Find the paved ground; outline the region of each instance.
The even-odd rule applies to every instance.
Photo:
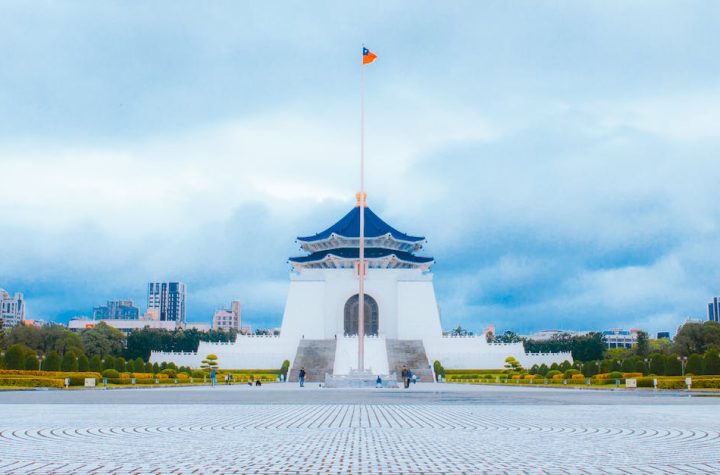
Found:
[[[720,473],[720,398],[689,397],[681,393],[630,393],[521,388],[419,385],[410,392],[299,389],[287,386],[237,387],[64,392],[58,391],[0,393],[0,473],[521,473]]]

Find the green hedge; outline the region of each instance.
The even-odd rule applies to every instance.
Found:
[[[498,375],[505,374],[507,370],[501,369],[444,369],[446,378],[451,375],[478,375],[493,374]]]
[[[4,386],[17,387],[39,387],[60,388],[64,388],[64,381],[60,379],[47,378],[41,377],[24,377],[2,376],[0,379],[0,387]]]

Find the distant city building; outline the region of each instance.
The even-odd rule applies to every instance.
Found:
[[[657,332],[657,339],[670,339],[670,332]]]
[[[18,324],[25,320],[25,301],[22,293],[18,292],[17,291],[13,297],[5,290],[0,288],[0,317],[3,323],[3,327],[8,328]]]
[[[607,348],[611,349],[616,348],[623,348],[630,349],[637,341],[637,337],[640,330],[636,329],[625,330],[619,329],[613,329],[611,330],[603,331],[603,339]]]
[[[137,320],[139,317],[139,309],[135,307],[132,300],[121,300],[117,301],[108,301],[106,306],[95,307],[93,310],[93,319],[100,320],[108,319],[131,320]]]
[[[148,309],[157,309],[159,313],[159,321],[171,321],[183,324],[186,322],[186,285],[181,282],[155,282],[148,284]]]
[[[708,305],[708,321],[720,322],[720,307],[719,298],[715,297]]]
[[[232,301],[230,310],[226,309],[216,310],[213,316],[212,328],[216,330],[224,330],[226,331],[232,329],[240,331],[241,327],[241,306],[240,301]]]

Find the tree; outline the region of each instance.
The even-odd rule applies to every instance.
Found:
[[[208,354],[204,360],[202,360],[201,368],[208,370],[215,369],[219,368],[218,367],[218,357],[214,354]]]
[[[74,352],[72,351],[67,351],[64,355],[62,359],[61,366],[61,371],[72,372],[78,371],[78,362]]]
[[[678,355],[672,354],[665,357],[665,376],[680,376],[682,373],[682,362],[678,359]]]
[[[720,351],[712,349],[705,352],[703,360],[703,375],[720,375]]]
[[[135,372],[139,372],[140,373],[145,371],[145,363],[141,357],[137,357],[135,360]]]
[[[114,369],[115,369],[120,373],[122,373],[126,371],[126,363],[124,358],[122,357],[116,357],[115,360]]]
[[[19,344],[12,344],[6,352],[4,358],[4,362],[5,368],[13,370],[21,370],[25,369],[25,355],[29,350],[25,345]]]
[[[83,354],[81,354],[78,358],[78,371],[82,372],[86,372],[89,371],[90,367],[90,363],[87,357]]]
[[[508,356],[505,360],[505,368],[515,372],[516,371],[523,371],[523,367],[522,366],[518,360],[512,356]]]
[[[650,351],[648,334],[643,331],[637,331],[637,339],[636,343],[635,350],[636,355],[643,359],[648,356]]]
[[[538,374],[544,376],[546,375],[549,370],[548,366],[544,363],[542,363],[539,367],[537,373]]]
[[[135,368],[135,364],[134,360],[130,359],[131,360],[127,360],[125,364],[126,371],[132,373],[136,371]]]
[[[100,372],[103,370],[101,357],[99,355],[95,355],[90,359],[89,370],[93,372]]]
[[[60,371],[61,362],[61,358],[59,354],[54,350],[49,352],[47,356],[44,360],[42,364],[43,370],[48,371]]]
[[[656,375],[660,376],[665,374],[665,361],[666,359],[664,355],[659,353],[653,353],[650,357],[650,373]]]
[[[25,365],[24,369],[30,371],[37,371],[39,368],[39,362],[36,352],[31,350],[28,350],[25,356]]]
[[[587,335],[573,337],[571,341],[571,350],[573,358],[583,362],[603,359],[606,349],[602,334],[598,332],[592,332]]]
[[[690,373],[694,375],[703,375],[703,356],[699,354],[695,353],[690,355],[686,364],[686,368],[685,369],[686,373]]]
[[[42,339],[40,332],[41,332],[40,328],[34,326],[16,325],[9,330],[7,334],[7,344],[11,346],[17,344],[22,345],[30,349],[39,349]]]
[[[501,335],[496,337],[496,342],[501,343],[516,343],[522,341],[520,337],[513,331],[507,330]]]
[[[114,369],[115,365],[115,358],[112,356],[108,356],[104,358],[102,365],[102,370],[113,369]]]
[[[100,322],[95,327],[83,330],[80,336],[86,354],[93,356],[97,355],[103,358],[112,355],[119,355],[123,349],[123,343],[125,338],[122,332],[108,325],[104,322]]]
[[[710,349],[720,349],[720,323],[712,321],[707,321],[703,323],[691,322],[686,323],[679,329],[675,339],[674,350],[682,356],[688,356],[694,353],[703,353]]]
[[[147,362],[144,369],[145,373],[153,373],[153,365],[149,362]]]

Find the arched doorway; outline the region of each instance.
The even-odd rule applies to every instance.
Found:
[[[359,304],[359,297],[356,293],[346,302],[344,310],[344,333],[347,335],[358,335]],[[378,335],[379,319],[378,305],[374,298],[366,294],[364,296],[365,305],[364,308],[364,325],[365,335]]]

